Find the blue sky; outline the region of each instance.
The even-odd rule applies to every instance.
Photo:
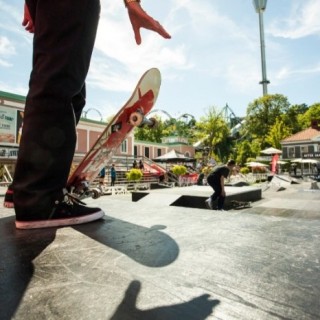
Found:
[[[148,68],[158,67],[162,74],[162,86],[155,108],[166,111],[173,117],[186,113],[192,114],[197,119],[206,115],[209,107],[223,108],[227,103],[237,116],[245,115],[248,104],[262,95],[260,48],[258,15],[255,11],[251,0],[141,0],[145,10],[156,19],[160,21],[172,36],[172,40],[166,40],[151,32],[142,31],[142,45],[136,46],[126,10],[122,0],[101,0],[102,10],[97,38],[90,70],[87,80],[87,103],[86,110],[93,109],[87,113],[88,118],[100,118],[95,109],[99,110],[104,119],[114,114],[127,101],[141,74]],[[266,54],[267,78],[271,82],[267,89],[270,94],[278,93],[287,96],[291,104],[305,103],[309,105],[319,102],[320,68],[320,0],[268,0],[264,15]],[[18,94],[26,95],[31,64],[32,46],[32,35],[26,32],[21,25],[24,1],[20,0],[0,0],[0,90]]]

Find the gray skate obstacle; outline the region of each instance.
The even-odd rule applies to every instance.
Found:
[[[188,187],[174,188],[157,190],[132,192],[132,201],[153,206],[173,206],[206,209],[205,201],[214,191],[208,186],[190,186]],[[252,202],[257,201],[262,199],[262,192],[261,188],[248,186],[239,187],[225,186],[226,193],[225,206],[227,208],[232,206],[231,201]]]

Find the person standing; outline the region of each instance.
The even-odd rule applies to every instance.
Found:
[[[137,162],[138,161],[134,160],[132,166],[133,169],[135,169],[139,166],[137,166]]]
[[[144,169],[144,165],[142,161],[143,160],[139,160],[139,168],[142,172]]]
[[[235,165],[235,161],[233,160],[229,160],[226,165],[219,165],[215,166],[212,172],[208,175],[207,180],[208,184],[213,188],[214,192],[205,202],[207,207],[211,209],[213,209],[213,201],[218,200],[217,206],[217,210],[223,210],[225,198],[226,197],[225,186],[225,180],[229,175]]]
[[[24,124],[13,182],[13,199],[16,217],[15,226],[19,229],[27,229],[66,226],[94,221],[103,217],[104,213],[100,208],[91,208],[84,205],[69,195],[66,189],[68,177],[76,146],[76,128],[86,101],[85,81],[89,68],[96,35],[100,12],[100,0],[60,0],[56,1],[38,0],[25,0],[23,25],[27,31],[34,33],[33,42],[33,61],[25,107]],[[137,44],[141,44],[140,28],[154,31],[168,40],[170,36],[163,27],[143,10],[140,4],[140,0],[124,0]]]
[[[110,170],[111,182],[111,186],[114,186],[115,185],[116,177],[116,173],[115,166],[113,163]]]
[[[100,172],[99,175],[99,183],[102,187],[104,184],[104,183],[106,171],[105,167],[103,167]]]

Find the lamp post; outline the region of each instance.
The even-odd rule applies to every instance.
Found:
[[[261,57],[262,77],[262,81],[258,83],[262,84],[263,88],[263,95],[267,95],[268,94],[267,85],[271,82],[267,80],[266,67],[265,47],[264,34],[263,11],[264,12],[267,4],[267,0],[253,0],[253,3],[256,11],[259,15],[259,21],[260,37],[261,53]]]

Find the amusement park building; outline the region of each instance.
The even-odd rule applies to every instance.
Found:
[[[16,161],[23,124],[23,118],[25,102],[25,97],[23,96],[1,91],[0,92],[0,164],[7,164],[13,167]],[[113,155],[120,157],[147,157],[152,159],[162,155],[174,149],[188,157],[193,158],[195,153],[194,147],[188,144],[186,139],[177,137],[167,137],[163,139],[162,143],[153,143],[142,141],[135,141],[132,131],[127,138],[122,143]],[[74,158],[74,162],[78,163],[90,148],[106,127],[107,123],[102,121],[96,121],[85,117],[80,119],[77,129],[77,144]]]

